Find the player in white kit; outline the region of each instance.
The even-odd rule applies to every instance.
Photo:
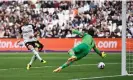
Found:
[[[31,60],[27,65],[27,70],[29,70],[33,62],[37,59],[38,59],[41,61],[39,62],[46,63],[46,61],[42,59],[39,55],[39,50],[40,52],[43,48],[43,45],[39,42],[35,36],[36,35],[38,30],[37,31],[36,27],[30,24],[27,24],[27,20],[25,24],[24,22],[24,24],[20,29],[20,33],[22,36],[24,40],[25,45],[29,51],[30,49],[34,54],[31,59]]]

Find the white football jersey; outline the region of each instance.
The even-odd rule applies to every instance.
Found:
[[[31,38],[31,36],[34,36],[34,27],[31,25],[25,25],[21,27],[21,32],[25,43],[28,42],[36,41],[37,39],[34,37]]]

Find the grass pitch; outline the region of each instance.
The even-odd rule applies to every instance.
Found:
[[[33,54],[31,53],[25,53],[19,52],[21,53],[13,53],[15,54],[9,53],[4,53],[0,54],[0,80],[132,80],[133,78],[133,76],[120,76],[121,72],[121,55],[119,54],[107,54],[107,57],[104,59],[100,59],[102,58],[97,55],[98,54],[92,53],[80,60],[76,62],[70,66],[64,69],[59,73],[53,73],[53,70],[61,65],[68,59],[69,55],[66,54],[68,53],[49,53],[45,54],[41,53],[40,56],[48,62],[45,64],[40,63],[38,60],[34,62],[31,69],[30,70],[26,70],[27,63],[29,62]],[[106,64],[105,69],[99,69],[97,68],[97,64],[102,61]]]

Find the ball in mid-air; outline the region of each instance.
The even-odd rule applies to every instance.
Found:
[[[100,69],[104,69],[105,65],[103,62],[99,62],[101,63],[98,63],[98,68]]]

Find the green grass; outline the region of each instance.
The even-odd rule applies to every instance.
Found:
[[[5,53],[0,54],[0,80],[65,80],[78,79],[82,79],[91,80],[91,78],[96,77],[109,76],[120,75],[121,71],[121,58],[120,54],[108,54],[106,58],[105,59],[101,59],[97,54],[90,54],[81,60],[80,60],[76,62],[70,66],[62,70],[62,72],[58,73],[53,73],[52,71],[56,68],[61,65],[66,61],[69,56],[68,55],[63,53],[64,54],[58,53],[60,54],[54,53],[40,54],[43,58],[43,59],[47,60],[47,64],[43,64],[38,61],[38,60],[33,64],[31,69],[30,70],[26,70],[26,66],[33,54],[29,53],[26,53],[24,54],[20,52],[21,53],[10,54],[12,53],[3,54]],[[132,80],[133,78],[133,76],[119,76],[115,77],[110,77],[96,78],[92,80]],[[98,70],[97,65],[100,61],[102,61],[106,64],[105,69],[99,69]]]

